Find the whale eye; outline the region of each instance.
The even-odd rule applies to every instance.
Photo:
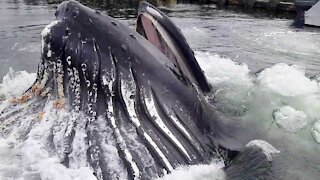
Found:
[[[102,13],[98,10],[95,10],[96,15],[97,14],[101,14]]]
[[[55,16],[57,17],[59,15],[59,11],[55,11]]]
[[[113,21],[112,21],[111,23],[115,26],[119,25],[115,22]]]

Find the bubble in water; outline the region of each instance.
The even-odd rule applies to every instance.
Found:
[[[297,110],[290,106],[283,106],[274,112],[273,115],[275,121],[279,128],[285,132],[288,132],[293,133],[298,132],[306,126],[308,122],[307,115],[302,111]]]

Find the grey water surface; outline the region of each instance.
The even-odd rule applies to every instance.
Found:
[[[307,27],[303,29],[296,29],[291,26],[293,20],[288,16],[290,18],[277,18],[268,14],[258,16],[254,13],[248,13],[241,11],[217,9],[215,5],[201,5],[180,4],[176,5],[161,6],[162,8],[182,30],[188,41],[193,49],[199,51],[207,51],[221,55],[230,58],[235,61],[248,64],[250,69],[254,72],[280,62],[300,65],[306,68],[308,76],[312,76],[320,72],[320,30],[316,28]],[[29,72],[35,72],[40,58],[40,34],[43,28],[54,19],[54,12],[57,4],[53,3],[48,4],[47,0],[0,0],[0,77],[4,76],[10,67],[17,71],[22,70],[26,70]],[[136,12],[138,1],[87,1],[83,0],[84,3],[111,15],[134,27]]]

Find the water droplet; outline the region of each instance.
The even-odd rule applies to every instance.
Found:
[[[86,69],[87,65],[84,63],[81,64],[82,69]]]
[[[67,27],[65,31],[66,36],[68,36],[70,32],[68,31],[71,30]]]

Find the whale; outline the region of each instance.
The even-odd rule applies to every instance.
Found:
[[[270,151],[265,151],[266,144],[262,141],[254,141],[244,146],[237,139],[238,121],[219,112],[217,108],[207,102],[205,94],[210,91],[211,87],[196,60],[193,52],[178,27],[161,11],[147,2],[141,2],[137,20],[136,31],[109,16],[85,6],[76,1],[65,1],[60,4],[55,13],[56,19],[42,30],[41,60],[38,66],[37,77],[33,85],[22,95],[8,100],[5,108],[0,109],[1,137],[7,137],[14,133],[22,143],[33,137],[34,128],[48,129],[35,137],[40,139],[38,145],[52,156],[57,157],[60,164],[67,168],[89,167],[97,179],[155,179],[163,176],[182,166],[188,166],[211,163],[213,159],[222,159],[226,166],[222,170],[226,179],[269,179],[272,165]],[[26,120],[26,116],[34,117]]]

